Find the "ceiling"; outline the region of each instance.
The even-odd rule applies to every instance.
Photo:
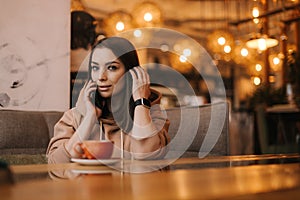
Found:
[[[166,0],[162,1],[156,0],[151,0],[160,7],[163,15],[164,27],[176,30],[193,37],[193,38],[201,41],[206,38],[207,34],[216,29],[222,29],[227,28],[227,22],[229,21],[239,19],[236,12],[237,8],[237,0],[205,0]],[[82,3],[87,11],[97,19],[100,21],[104,19],[108,14],[118,10],[122,10],[130,13],[134,12],[134,7],[144,1],[138,0],[108,0],[104,1],[94,0],[81,0]],[[243,0],[239,2],[248,2]]]
[[[222,29],[230,32],[234,37],[236,39],[246,40],[250,38],[250,34],[258,31],[258,27],[251,20],[252,15],[251,10],[255,4],[262,6],[261,2],[265,2],[267,0],[184,0],[150,0],[153,2],[161,9],[163,17],[163,28],[167,28],[172,29],[189,36],[196,40],[201,44],[205,46],[207,42],[207,36],[215,30]],[[132,14],[137,5],[143,2],[142,0],[107,0],[103,1],[97,0],[81,0],[84,9],[99,21],[100,26],[104,19],[111,13],[118,10],[121,10]],[[299,5],[298,0],[268,0],[268,9],[265,13],[270,13],[268,25],[269,23],[269,34],[274,35],[279,37],[282,32],[282,25],[281,20],[284,20],[290,17],[291,15],[286,8],[291,5],[295,5],[299,12]],[[270,12],[275,11],[278,11],[275,15]],[[260,1],[260,5],[256,3]],[[298,11],[298,17],[300,16]]]

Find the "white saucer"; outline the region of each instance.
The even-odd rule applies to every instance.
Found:
[[[111,165],[116,163],[120,161],[120,159],[83,159],[75,158],[71,158],[71,161],[82,165]]]
[[[78,174],[110,174],[114,172],[111,170],[104,170],[106,171],[100,170],[71,170],[73,173]]]

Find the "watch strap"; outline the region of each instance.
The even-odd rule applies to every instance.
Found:
[[[149,100],[145,98],[143,98],[136,100],[134,103],[135,107],[141,105],[149,109],[151,108],[151,104],[150,100]]]

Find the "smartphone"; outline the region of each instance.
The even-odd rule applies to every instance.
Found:
[[[101,109],[103,109],[103,103],[104,99],[102,97],[99,93],[97,89],[96,90],[90,93],[90,99],[92,103],[96,106]]]
[[[96,100],[98,96],[99,96],[101,95],[96,93],[98,93],[96,88],[94,91],[93,91],[89,94],[90,100],[94,106],[95,104],[96,106]],[[89,81],[95,82],[90,78],[92,77],[88,77],[87,83]]]

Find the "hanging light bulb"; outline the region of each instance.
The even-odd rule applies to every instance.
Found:
[[[139,4],[134,8],[132,13],[133,17],[134,20],[138,27],[160,27],[162,23],[162,14],[161,10],[155,3],[151,2],[141,2],[143,3]]]
[[[276,58],[273,58],[273,62],[276,66],[277,65],[280,63],[280,59],[278,57],[274,57]]]
[[[172,67],[173,68],[179,72],[182,73],[188,73],[193,69],[193,65],[189,62],[189,58],[186,56],[182,54],[180,55],[175,53],[171,53],[169,59],[170,57],[170,63]]]
[[[248,63],[246,70],[248,71],[246,72],[252,76],[252,82],[254,77],[259,77],[263,75],[262,72],[264,63],[258,60],[259,61],[253,61],[252,63]]]
[[[198,47],[194,45],[193,40],[187,39],[180,39],[174,44],[173,49],[175,51],[171,51],[173,52],[170,56],[170,62],[172,67],[178,71],[182,73],[186,73],[190,72],[193,68],[193,67],[192,63],[199,59],[200,52]]]
[[[187,57],[184,55],[180,55],[179,58],[180,62],[185,63],[187,61]]]
[[[263,51],[267,49],[266,39],[264,38],[258,38],[257,43],[258,41],[258,50]]]
[[[225,45],[224,48],[224,52],[228,54],[229,53],[231,52],[231,47],[229,45]]]
[[[240,52],[241,56],[246,57],[248,56],[249,52],[246,48],[242,48]]]
[[[183,55],[186,56],[191,56],[191,52],[192,53],[190,48],[185,48],[183,51]]]
[[[255,18],[259,17],[259,13],[260,15],[258,7],[253,7],[252,12],[252,16]]]
[[[121,33],[115,34],[121,37],[123,37],[127,39],[132,42],[135,46],[136,48],[143,47],[143,48],[148,45],[151,40],[152,36],[152,33],[150,29],[146,28],[135,28],[137,29],[132,29],[120,32]]]
[[[253,21],[256,25],[257,24],[259,23],[259,19],[258,18],[254,18]]]
[[[104,29],[108,36],[119,34],[119,33],[133,28],[132,20],[132,16],[128,13],[124,11],[120,10],[119,10],[108,15],[108,17],[104,19]]]
[[[235,63],[240,64],[245,66],[249,65],[250,62],[254,62],[252,61],[257,59],[256,58],[257,52],[253,49],[248,48],[245,43],[245,42],[240,40],[236,40],[235,43],[234,48],[232,53],[233,61],[234,59]]]
[[[140,29],[136,29],[135,31],[134,29],[133,35],[134,33],[134,37],[139,38],[142,36],[142,31]]]
[[[117,22],[115,27],[117,31],[123,31],[125,27],[124,23],[121,21],[119,21]]]
[[[251,38],[247,41],[246,45],[250,48],[257,49],[259,53],[260,52],[264,51],[268,48],[274,47],[274,46],[278,45],[278,40],[268,36],[269,35],[264,34],[263,28],[260,28],[260,29],[259,33],[253,35],[255,36]],[[260,17],[260,13],[259,8],[258,6],[254,6],[252,9],[252,14],[254,23],[258,25],[259,21],[258,17]],[[264,0],[260,2],[265,5],[266,3],[266,1]],[[258,2],[255,1],[255,5],[258,5]],[[263,25],[262,27],[264,27]]]
[[[261,84],[261,79],[258,77],[254,77],[253,80],[254,85],[256,85],[257,86]]]
[[[281,54],[273,54],[269,55],[269,58],[270,68],[275,72],[279,71],[282,67],[283,61],[282,62],[283,56],[282,58]]]
[[[259,34],[252,38],[246,43],[247,47],[259,50],[259,51],[263,51],[267,49],[278,45],[278,40],[275,39],[267,36],[268,35],[263,34]]]
[[[260,15],[259,8],[255,6],[252,8],[252,15],[254,19],[253,20],[254,23],[257,24],[259,23],[259,19],[258,18]]]
[[[217,40],[219,45],[224,45],[226,41],[227,40],[223,37],[219,37],[218,40]]]
[[[226,53],[226,54],[230,53],[232,48],[234,45],[234,40],[232,35],[228,32],[224,30],[215,30],[215,31],[208,35],[207,40],[209,49],[213,51],[214,53],[218,53],[222,54]]]
[[[169,51],[169,45],[165,44],[161,44],[160,49],[162,52],[166,52]]]
[[[148,12],[144,14],[144,20],[147,22],[151,22],[153,18],[152,14]]]
[[[258,73],[259,72],[263,69],[262,68],[261,64],[257,63],[256,65],[255,63],[255,69]]]

